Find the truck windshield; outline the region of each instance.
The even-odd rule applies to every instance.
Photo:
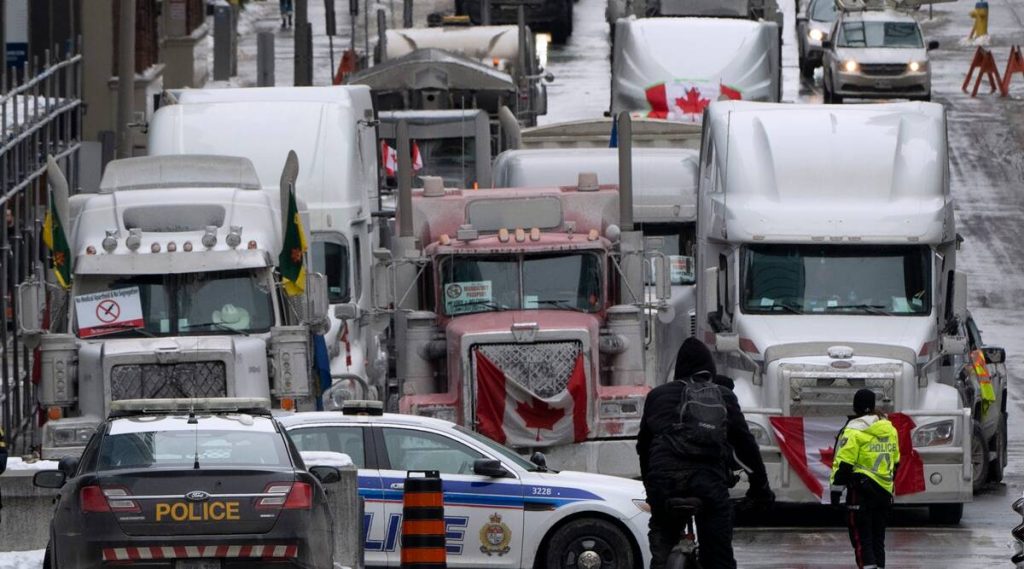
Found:
[[[471,188],[477,180],[476,151],[475,137],[466,137],[411,140],[414,173],[413,182],[414,187],[422,187],[421,176],[437,176],[443,178],[446,187]],[[388,171],[397,171],[397,151],[391,164],[386,164]],[[389,172],[388,177],[388,187],[397,187],[397,178]],[[397,148],[397,141],[386,139],[385,144],[391,149]]]
[[[930,250],[925,246],[779,245],[752,245],[744,248],[743,289],[741,299],[743,311],[747,313],[776,314],[827,313],[834,314],[926,315],[931,311],[931,291]]]
[[[918,49],[923,48],[923,40],[918,25],[914,22],[908,22],[853,21],[843,23],[841,33],[837,43],[837,47],[870,48],[911,48]]]
[[[668,257],[670,269],[670,281],[672,285],[693,285],[696,281],[694,251],[696,246],[695,229],[695,223],[642,223],[641,227],[645,236],[656,237],[661,237],[660,252]],[[647,277],[647,284],[651,285],[655,283],[653,271]]]
[[[594,253],[570,253],[550,255],[454,255],[446,257],[440,263],[440,278],[444,314],[454,315],[490,311],[530,309],[557,309],[593,312],[602,309],[602,278],[603,270],[601,257]]]
[[[120,330],[106,335],[113,337],[200,335],[267,332],[274,324],[272,292],[266,269],[252,269],[196,273],[156,275],[96,275],[80,276],[75,279],[75,296],[115,290],[138,288],[143,324],[141,328]]]

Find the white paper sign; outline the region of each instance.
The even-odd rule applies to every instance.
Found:
[[[139,286],[75,296],[76,315],[80,337],[85,338],[108,334],[124,330],[144,327]]]
[[[492,302],[492,290],[491,281],[472,281],[468,282],[447,283],[444,288],[445,304],[446,313],[451,315],[475,311],[472,305]]]

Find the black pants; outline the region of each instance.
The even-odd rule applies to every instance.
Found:
[[[687,520],[677,519],[667,507],[668,498],[696,497],[703,499],[703,506],[697,517],[697,538],[699,546],[699,559],[703,569],[736,569],[736,564],[732,547],[733,519],[732,507],[728,498],[728,485],[724,474],[713,470],[695,470],[689,472],[650,477],[645,483],[647,490],[647,501],[651,508],[651,519],[649,525],[649,538],[652,557],[651,569],[662,569],[672,548],[679,542],[681,533]]]
[[[848,488],[847,496],[848,516],[848,526],[851,543],[853,547],[858,568],[883,568],[885,564],[885,533],[892,505],[892,496],[875,482],[862,475],[855,475]]]

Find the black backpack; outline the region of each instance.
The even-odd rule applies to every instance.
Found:
[[[677,421],[663,436],[676,454],[683,458],[710,461],[718,460],[730,455],[731,451],[727,442],[728,412],[720,388],[708,378],[692,377],[684,380],[684,387],[677,409]]]

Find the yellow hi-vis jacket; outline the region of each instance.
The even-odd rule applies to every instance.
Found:
[[[851,464],[854,474],[860,473],[870,478],[891,494],[894,489],[894,471],[900,457],[897,432],[889,420],[873,415],[867,415],[850,420],[840,435],[833,461],[831,481],[834,485],[836,475],[842,463]]]

